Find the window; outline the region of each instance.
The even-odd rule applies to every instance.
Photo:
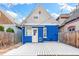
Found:
[[[75,26],[70,26],[69,28],[68,26],[68,31],[75,31]]]
[[[35,36],[37,32],[37,30],[34,30],[33,35]]]
[[[27,28],[29,27],[25,28],[25,35],[27,36],[31,36],[32,34],[32,28],[31,27]]]
[[[38,19],[38,16],[34,16],[34,19]]]
[[[43,38],[47,38],[47,28],[45,26],[43,29]]]

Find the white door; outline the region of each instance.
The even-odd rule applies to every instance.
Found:
[[[38,28],[32,28],[32,42],[38,42]]]

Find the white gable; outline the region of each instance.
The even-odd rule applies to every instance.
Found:
[[[51,16],[45,9],[40,6],[39,6],[33,11],[32,12],[22,23],[23,24],[58,24],[56,20],[53,18]]]

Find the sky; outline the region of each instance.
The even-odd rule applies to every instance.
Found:
[[[16,22],[20,22],[19,23],[23,21],[21,20],[23,20],[37,7],[37,5],[40,5],[36,3],[3,3],[1,4],[0,5],[0,9],[7,11],[5,12],[7,13],[12,16],[12,17],[16,19]],[[48,11],[47,12],[51,14],[51,16],[55,18],[55,19],[62,13],[63,14],[72,12],[76,7],[76,5],[79,5],[76,3],[45,3],[41,4],[44,9]]]

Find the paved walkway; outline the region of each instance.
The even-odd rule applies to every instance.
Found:
[[[65,44],[56,42],[45,42],[43,43],[27,43],[24,45],[16,49],[14,49],[4,54],[5,55],[79,55],[79,49]]]

